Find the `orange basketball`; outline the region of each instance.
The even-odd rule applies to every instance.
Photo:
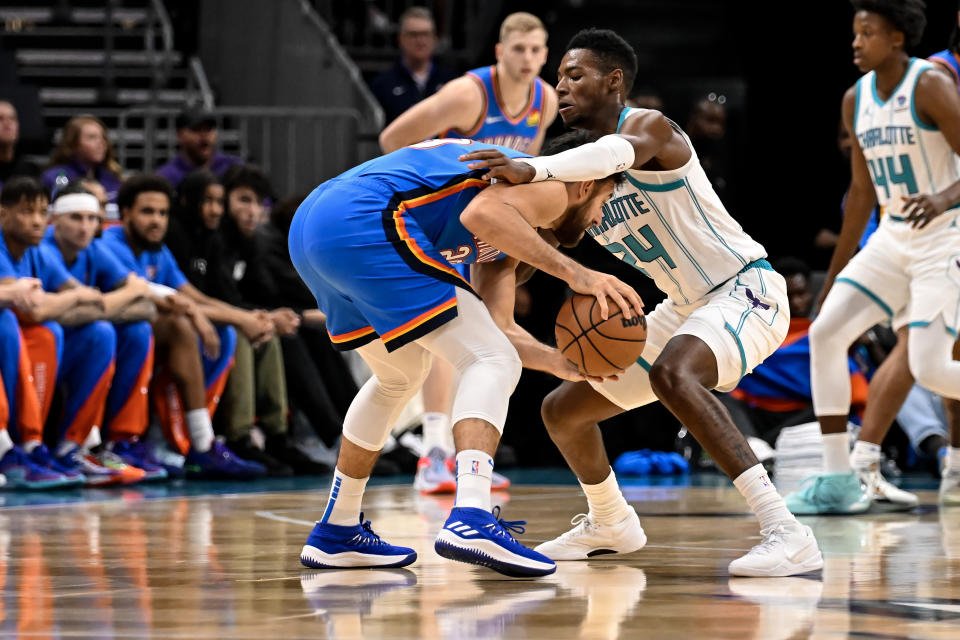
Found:
[[[626,319],[620,309],[611,298],[607,299],[609,318],[602,320],[599,303],[594,296],[575,294],[561,306],[556,320],[555,331],[558,350],[584,373],[593,376],[607,376],[626,369],[637,361],[644,349],[647,332],[646,317],[642,315]]]

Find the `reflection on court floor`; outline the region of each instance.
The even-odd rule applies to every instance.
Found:
[[[151,490],[45,496],[42,503],[0,507],[0,637],[41,638],[453,638],[753,638],[760,640],[813,637],[960,638],[960,509],[937,510],[934,491],[921,491],[922,505],[912,513],[804,519],[815,530],[827,561],[821,575],[789,578],[729,578],[726,563],[760,540],[755,522],[729,482],[699,482],[708,486],[631,486],[625,493],[640,514],[649,539],[648,547],[631,556],[561,564],[555,574],[540,580],[518,580],[441,559],[432,552],[432,540],[452,504],[452,498],[420,497],[405,484],[372,487],[364,507],[380,534],[395,543],[416,547],[421,558],[408,569],[320,571],[305,570],[298,564],[298,551],[325,501],[322,478],[314,488],[296,490],[286,485],[271,492],[237,493],[235,487],[208,485],[187,495]],[[520,486],[495,497],[508,518],[529,520],[525,541],[531,545],[560,533],[585,505],[576,485]]]

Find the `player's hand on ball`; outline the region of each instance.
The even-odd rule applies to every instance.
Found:
[[[903,197],[904,203],[903,211],[906,213],[906,221],[915,228],[920,229],[924,228],[934,219],[946,211],[949,205],[945,198],[938,194],[922,194],[909,197]]]
[[[643,301],[634,289],[614,276],[607,274],[587,269],[580,269],[578,273],[567,283],[575,292],[596,297],[600,308],[601,317],[605,320],[609,317],[610,311],[607,302],[607,297],[611,298],[619,307],[627,320],[643,313]]]
[[[473,170],[480,169],[489,169],[483,176],[483,180],[499,179],[514,184],[521,184],[531,182],[536,174],[535,169],[529,164],[512,159],[501,152],[493,149],[485,149],[471,152],[459,157],[460,161],[469,162],[468,168]]]
[[[556,353],[556,358],[552,365],[550,373],[560,379],[575,382],[591,381],[602,382],[605,380],[618,380],[617,374],[602,377],[589,375],[580,370],[577,364],[568,359],[558,350]]]

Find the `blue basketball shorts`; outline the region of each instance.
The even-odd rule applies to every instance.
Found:
[[[444,259],[390,187],[373,179],[355,178],[348,180],[333,180],[319,186],[300,206],[291,225],[288,242],[293,264],[317,300],[318,308],[327,315],[327,329],[334,347],[341,351],[353,349],[379,338],[389,351],[394,351],[457,317],[456,286],[474,292],[459,270]]]

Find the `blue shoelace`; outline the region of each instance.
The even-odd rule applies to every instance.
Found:
[[[386,544],[381,539],[372,529],[372,524],[370,520],[363,521],[363,512],[360,515],[360,523],[362,531],[354,539],[359,545],[382,545]]]
[[[524,525],[528,523],[522,520],[516,521],[507,521],[501,518],[501,509],[500,505],[493,507],[492,514],[496,520],[496,525],[500,526],[500,531],[496,532],[511,538],[509,539],[515,539],[511,532],[521,535],[525,533],[525,529]],[[495,525],[487,525],[491,527]]]

